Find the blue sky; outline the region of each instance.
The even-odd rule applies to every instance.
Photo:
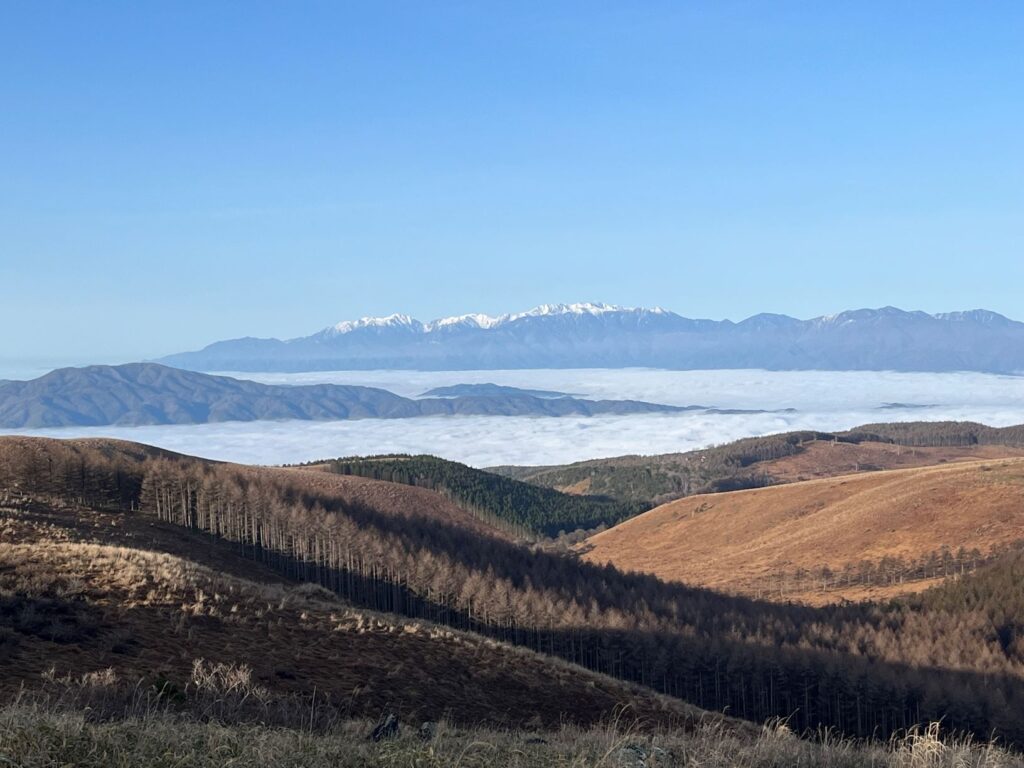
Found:
[[[810,316],[848,308],[890,304],[933,312],[982,306],[1024,319],[1024,4],[1017,2],[400,3],[0,2],[0,324],[0,356],[108,360],[156,356],[239,335],[300,336],[345,318],[402,311],[425,319],[470,311],[505,312],[547,302],[591,300],[667,307],[690,316],[737,319],[763,310]]]

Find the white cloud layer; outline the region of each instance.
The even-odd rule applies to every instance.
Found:
[[[768,410],[795,408],[797,413],[647,415],[556,418],[528,417],[437,417],[403,420],[239,422],[186,426],[107,427],[14,431],[18,433],[60,437],[109,436],[151,444],[190,454],[248,463],[289,463],[336,456],[390,452],[430,453],[480,466],[503,464],[547,464],[634,453],[648,454],[681,451],[727,442],[742,437],[798,429],[838,430],[869,422],[920,420],[972,420],[996,426],[1024,423],[1024,378],[970,373],[686,371],[633,369],[440,372],[381,371],[296,374],[235,374],[240,378],[291,384],[331,382],[377,386],[411,397],[435,386],[489,382],[526,388],[558,390],[593,398],[640,399],[654,402]],[[887,403],[929,407],[880,408]]]

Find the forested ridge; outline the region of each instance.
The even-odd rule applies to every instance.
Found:
[[[524,536],[540,534],[551,536],[580,529],[595,529],[602,525],[611,526],[644,510],[643,505],[622,503],[606,497],[567,494],[551,489],[522,482],[455,462],[428,455],[393,454],[377,456],[342,458],[314,464],[336,474],[352,475],[428,488],[443,493],[490,523]]]
[[[410,399],[379,388],[338,384],[276,385],[182,370],[152,363],[135,363],[122,365],[58,369],[30,381],[0,381],[0,426],[7,428],[110,425],[183,424],[281,419],[314,420],[387,419],[458,415],[563,417],[604,414],[671,413],[688,410],[682,407],[627,400],[590,400],[572,397],[547,398],[520,393]]]
[[[799,454],[816,441],[856,444],[874,442],[911,447],[963,447],[987,445],[1024,446],[1024,425],[997,428],[971,422],[908,422],[870,424],[839,432],[799,431],[742,439],[722,445],[687,452],[646,456],[625,456],[585,461],[567,465],[527,467],[504,466],[491,468],[492,472],[549,488],[585,488],[587,493],[609,497],[648,508],[683,496],[763,487],[777,482],[768,467],[759,472],[759,464]]]
[[[855,437],[861,440],[874,440],[908,446],[924,447],[984,445],[1024,445],[1024,424],[997,428],[974,422],[948,422],[900,422],[867,424],[845,433],[839,433],[840,437],[846,436]]]
[[[808,443],[819,440],[858,442],[867,438],[855,432],[840,434],[812,431],[796,431],[761,437],[746,438],[723,445],[681,453],[646,456],[628,456],[591,460],[563,466],[542,467],[493,467],[493,472],[545,487],[586,487],[589,493],[603,495],[649,508],[679,497],[697,494],[760,487],[774,483],[770,474],[749,471],[759,463],[797,454]]]
[[[310,488],[309,473],[243,467],[79,443],[0,439],[0,487],[11,493],[58,497],[153,516],[237,544],[238,551],[292,577],[319,583],[362,606],[425,619],[516,643],[718,710],[757,721],[783,715],[797,729],[831,726],[850,734],[883,736],[919,722],[942,719],[947,727],[1024,744],[1024,649],[1018,639],[1024,607],[1007,600],[1000,613],[993,610],[1000,589],[1013,587],[1020,563],[1011,559],[990,564],[950,587],[992,596],[974,603],[928,597],[916,602],[814,608],[766,603],[663,582],[521,546],[416,514],[394,515],[343,499],[326,488]]]

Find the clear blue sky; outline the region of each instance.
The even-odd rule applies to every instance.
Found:
[[[450,3],[66,2],[0,0],[0,355],[105,359],[155,356],[238,335],[300,336],[347,317],[404,311],[424,319],[469,311],[500,313],[547,302],[588,300],[668,307],[686,315],[737,319],[763,310],[805,317],[854,307],[890,304],[933,311],[985,307],[1024,319],[1024,2],[624,2]]]

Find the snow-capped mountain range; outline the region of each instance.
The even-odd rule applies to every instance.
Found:
[[[526,318],[548,317],[619,316],[634,316],[644,314],[656,315],[671,314],[660,308],[649,309],[631,308],[599,303],[542,305],[525,312],[495,316],[477,313],[448,317],[424,323],[405,314],[394,314],[384,317],[364,317],[354,321],[346,320],[324,329],[319,335],[330,337],[368,328],[386,328],[405,329],[418,333],[429,333],[458,328],[464,328],[490,330],[511,324]]]
[[[848,311],[805,320],[777,314],[758,314],[739,322],[687,318],[662,308],[636,308],[597,303],[543,305],[528,311],[501,315],[467,314],[423,322],[404,314],[346,320],[308,336],[287,340],[246,338],[217,342],[199,351],[172,355],[160,361],[181,368],[209,371],[297,371],[367,369],[455,370],[589,367],[659,367],[679,369],[733,368],[936,371],[964,370],[1007,373],[1024,371],[1024,324],[986,310],[930,314],[889,307]]]

